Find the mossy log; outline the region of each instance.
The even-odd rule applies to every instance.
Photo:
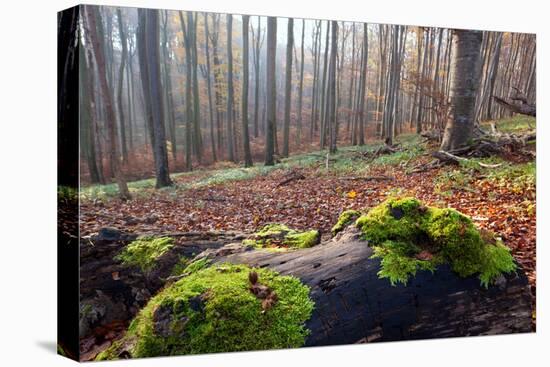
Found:
[[[216,262],[242,264],[263,268],[270,268],[284,275],[294,275],[311,288],[311,297],[316,304],[312,316],[306,326],[311,331],[306,341],[306,346],[347,344],[362,342],[389,341],[479,335],[486,335],[531,332],[531,298],[528,282],[520,267],[513,273],[504,275],[494,284],[487,288],[482,286],[478,278],[473,276],[463,278],[455,274],[448,265],[439,265],[435,272],[419,271],[406,285],[400,284],[392,286],[388,280],[379,278],[380,260],[372,257],[373,251],[361,237],[359,230],[352,225],[330,241],[314,247],[286,253],[275,253],[263,250],[252,250],[244,248],[228,255],[227,251],[211,250],[202,253]]]

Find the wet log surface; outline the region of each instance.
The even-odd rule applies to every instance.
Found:
[[[371,259],[372,251],[365,241],[360,240],[356,230],[349,228],[333,241],[309,249],[286,253],[276,253],[264,251],[244,251],[226,256],[217,256],[214,250],[209,256],[218,262],[242,263],[257,267],[269,267],[283,274],[296,276],[311,287],[311,296],[315,303],[315,311],[306,326],[312,331],[306,342],[307,346],[347,344],[361,342],[387,341],[531,332],[531,297],[527,280],[521,269],[500,279],[497,284],[485,289],[476,277],[460,278],[446,266],[439,266],[435,273],[421,271],[405,285],[391,286],[387,279],[379,279],[377,273],[380,268],[379,259]]]

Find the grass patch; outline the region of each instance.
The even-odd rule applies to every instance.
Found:
[[[303,325],[310,318],[314,305],[309,296],[309,288],[293,276],[282,276],[272,270],[251,268],[243,265],[220,264],[200,270],[167,287],[150,300],[131,323],[126,334],[120,342],[116,343],[98,356],[97,360],[118,359],[124,346],[128,346],[127,353],[134,358],[173,355],[292,348],[302,346],[309,331]],[[249,278],[252,271],[256,272],[258,282],[276,294],[276,300],[268,309],[253,292]]]
[[[506,133],[520,133],[536,129],[536,119],[535,117],[517,114],[512,117],[495,121],[494,122],[498,131]],[[490,121],[481,124],[482,128],[490,132]]]

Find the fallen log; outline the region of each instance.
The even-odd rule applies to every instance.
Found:
[[[519,95],[517,96],[513,96],[509,99],[501,98],[503,97],[493,96],[494,100],[500,105],[509,110],[513,112],[530,116],[536,117],[536,105],[528,103],[526,97]],[[520,101],[518,103],[514,101]]]
[[[306,342],[307,346],[346,344],[361,342],[369,342],[530,332],[531,328],[531,296],[527,279],[521,268],[515,273],[501,277],[498,282],[487,289],[481,286],[478,278],[472,277],[462,278],[453,273],[448,266],[439,266],[434,273],[420,270],[406,285],[391,286],[388,280],[379,278],[380,261],[371,257],[373,250],[361,239],[357,228],[349,227],[332,240],[309,249],[284,253],[277,253],[233,246],[230,254],[226,251],[221,256],[219,250],[207,250],[200,256],[208,256],[213,262],[243,264],[261,268],[268,267],[284,275],[294,275],[311,288],[310,295],[316,305],[312,316],[306,325],[311,330]]]

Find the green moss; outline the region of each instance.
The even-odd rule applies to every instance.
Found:
[[[359,211],[355,210],[347,210],[343,212],[342,212],[339,217],[337,223],[331,228],[332,235],[336,235],[337,233],[341,231],[350,224],[354,222],[360,215],[361,214]]]
[[[391,198],[357,219],[356,224],[374,249],[374,257],[382,258],[380,277],[388,278],[393,285],[397,282],[406,283],[409,277],[415,275],[418,269],[435,270],[437,264],[448,263],[457,274],[463,277],[477,274],[485,287],[492,283],[500,274],[514,271],[516,266],[510,252],[502,243],[491,238],[484,238],[469,217],[451,208],[438,208],[425,206],[415,198]]]
[[[211,261],[211,260],[206,257],[199,259],[192,262],[184,269],[183,273],[186,274],[192,274],[205,268],[209,266]]]
[[[172,355],[289,348],[302,346],[308,333],[304,325],[311,315],[314,305],[309,296],[309,288],[293,276],[282,276],[268,269],[257,269],[242,265],[221,264],[202,269],[178,281],[163,290],[149,301],[132,322],[122,341],[106,350],[97,358],[110,359],[117,359],[121,345],[131,345],[128,351],[133,358]],[[270,308],[264,308],[260,299],[250,291],[249,273],[253,270],[258,274],[258,282],[268,287],[277,294],[277,300]]]
[[[253,246],[259,248],[269,248],[273,249],[284,248],[309,248],[319,243],[320,239],[320,235],[317,230],[301,231],[294,230],[283,224],[273,223],[264,226],[249,239],[243,241],[244,244]]]
[[[163,237],[155,238],[145,237],[135,240],[124,248],[121,253],[116,256],[115,259],[121,261],[124,265],[131,266],[137,266],[144,272],[149,272],[156,266],[156,260],[164,254],[174,246],[174,240],[169,237]]]

